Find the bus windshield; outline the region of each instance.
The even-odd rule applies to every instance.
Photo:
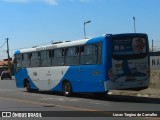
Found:
[[[115,37],[114,39],[113,37],[112,44],[112,57],[115,59],[134,59],[143,58],[147,56],[147,41],[145,37]]]

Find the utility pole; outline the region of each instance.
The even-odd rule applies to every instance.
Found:
[[[9,38],[6,38],[7,44],[7,49],[8,61],[8,70],[10,70],[10,61],[9,48],[9,43],[8,42]]]
[[[153,51],[153,38],[152,40],[152,53]]]
[[[134,27],[134,31],[136,34],[136,26],[135,23],[136,25],[135,21],[136,23],[135,17],[133,17]]]

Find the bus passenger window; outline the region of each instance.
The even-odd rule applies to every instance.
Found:
[[[53,59],[54,57],[54,51],[53,49],[51,53],[52,57]]]
[[[21,68],[21,56],[23,55],[19,54],[17,55],[15,55],[15,57],[13,61],[17,71],[18,71],[19,68]]]
[[[28,53],[28,60],[31,60],[32,58],[32,53]]]
[[[33,52],[32,55],[31,62],[31,66],[34,67],[40,66],[40,53],[38,52]]]
[[[52,56],[52,51],[50,50],[48,51],[47,52],[47,58],[51,58]]]
[[[52,58],[52,65],[55,66],[60,66],[64,65],[64,57],[65,53],[64,49],[56,49],[55,48],[54,53],[51,54],[55,56]]]
[[[97,64],[98,60],[98,47],[95,45],[87,45],[83,47],[81,47],[81,49],[80,64]]]
[[[81,47],[80,48],[80,55],[84,55],[84,46],[83,46]]]
[[[22,55],[22,67],[30,67],[30,62],[29,55],[32,53],[25,53],[23,54]]]
[[[41,51],[41,66],[51,66],[51,51]]]
[[[78,57],[79,51],[79,47],[69,47],[71,48],[67,48],[65,60],[65,65],[75,65],[79,64],[79,55]]]

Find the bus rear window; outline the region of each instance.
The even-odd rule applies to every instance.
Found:
[[[112,42],[112,54],[113,58],[118,59],[133,59],[144,58],[147,54],[147,42],[145,38],[143,37],[134,37],[130,38],[114,38]]]

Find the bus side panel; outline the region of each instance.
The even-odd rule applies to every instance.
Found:
[[[106,79],[106,68],[105,70],[106,62],[106,39],[104,37],[100,37],[87,41],[86,45],[87,44],[92,44],[101,42],[102,46],[101,50],[101,63],[99,64],[89,65],[85,65],[71,66],[66,73],[62,80],[69,80],[72,86],[73,92],[105,92],[105,88],[104,84]],[[62,85],[61,83],[60,85]],[[57,87],[58,89],[58,86]]]
[[[18,88],[24,88],[24,78],[26,78],[27,72],[27,70],[25,69],[20,69],[16,74],[15,72],[16,85]]]
[[[42,90],[58,91],[62,91],[62,86],[61,81],[64,79],[62,79],[66,73],[66,71],[68,71],[69,66],[60,66],[56,67],[57,66],[53,67],[43,67],[40,69],[39,67],[31,68],[26,69],[28,70],[28,74],[33,82],[34,84],[38,89],[44,91]]]
[[[67,72],[63,78],[63,80],[67,80],[71,83],[73,92],[102,92],[106,91],[104,89],[104,79],[105,81],[104,75],[104,71],[103,66],[99,65],[83,65],[79,66],[73,66],[69,68]],[[60,87],[59,85],[55,88],[59,88]],[[62,85],[61,83],[60,85]]]
[[[22,79],[21,74],[20,76],[21,69],[18,74],[17,72],[15,75],[16,87],[19,88],[24,88],[24,81]]]
[[[18,71],[15,75],[16,82],[16,86],[19,88],[24,88],[25,86],[24,87],[25,82],[24,84],[25,80],[25,79],[29,81],[31,89],[38,89],[34,84],[28,74],[28,72],[26,68],[22,68],[22,69]]]

